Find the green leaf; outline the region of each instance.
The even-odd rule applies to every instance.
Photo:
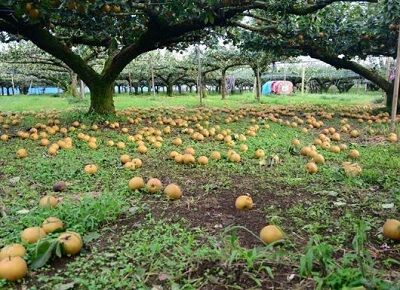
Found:
[[[209,21],[209,23],[214,24],[215,19],[213,15],[213,14],[210,13],[208,17]]]
[[[35,252],[33,257],[33,261],[31,265],[32,270],[33,269],[37,269],[44,266],[49,260],[52,256],[53,252],[58,244],[58,240],[49,241],[47,240],[38,244]]]
[[[55,249],[55,253],[60,259],[62,256],[62,247],[61,243],[58,242],[56,247]]]

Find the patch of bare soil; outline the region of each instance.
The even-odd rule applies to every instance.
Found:
[[[198,180],[196,186],[190,185],[195,189],[184,193],[183,197],[180,201],[163,203],[158,201],[158,197],[146,195],[143,202],[151,204],[150,209],[152,213],[156,218],[174,221],[186,221],[190,227],[198,227],[204,229],[210,233],[216,235],[225,232],[228,228],[237,226],[244,227],[255,234],[253,235],[244,229],[239,229],[237,233],[241,245],[248,248],[263,245],[257,237],[261,229],[265,226],[269,224],[268,216],[270,215],[266,209],[261,206],[265,205],[274,206],[274,209],[285,210],[295,204],[316,197],[311,197],[311,193],[289,190],[282,185],[279,187],[270,185],[266,188],[254,183],[254,178],[250,177],[236,176],[232,180],[240,180],[240,183],[231,184],[230,189],[220,189],[216,192],[205,193],[201,188],[202,180],[200,176],[198,178],[191,176],[190,181]],[[255,203],[253,209],[246,211],[240,211],[235,208],[235,200],[239,196],[250,192]],[[304,237],[304,244],[308,240]]]

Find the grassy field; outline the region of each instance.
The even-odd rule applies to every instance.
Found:
[[[347,94],[337,94],[333,93],[323,94],[296,94],[292,96],[263,96],[261,104],[281,105],[296,104],[304,104],[327,105],[337,104],[346,105],[364,105],[369,104],[381,98],[382,94],[378,92],[368,92],[359,94],[355,91]],[[3,111],[22,111],[31,110],[36,111],[43,110],[72,110],[79,109],[86,110],[89,105],[89,96],[87,95],[84,100],[79,100],[68,97],[57,97],[45,95],[41,96],[0,96],[0,109]],[[195,95],[177,95],[173,98],[160,95],[155,96],[145,95],[134,96],[121,94],[115,96],[115,105],[118,110],[131,107],[144,108],[170,107],[179,106],[190,108],[199,106],[199,98]],[[260,104],[256,101],[251,93],[228,96],[226,100],[222,101],[218,95],[210,95],[204,100],[204,104],[209,107],[224,107],[237,108],[241,106],[256,106]]]
[[[0,279],[0,289],[358,289],[400,289],[400,244],[382,235],[382,226],[388,218],[399,218],[400,198],[400,145],[388,141],[387,114],[372,115],[369,106],[380,94],[371,94],[364,96],[330,94],[263,98],[263,104],[254,103],[251,95],[233,96],[223,103],[217,96],[207,97],[207,108],[197,108],[197,99],[193,96],[166,98],[116,96],[118,115],[107,121],[89,116],[74,109],[86,110],[87,104],[54,97],[34,97],[35,102],[26,102],[33,97],[0,97],[1,112],[19,111],[24,113],[2,114],[0,135],[5,134],[10,138],[0,144],[0,246],[21,242],[20,232],[27,227],[40,226],[47,217],[56,217],[64,221],[64,230],[78,232],[82,237],[84,246],[77,256],[68,256],[51,249],[60,232],[51,233],[36,244],[22,243],[28,251],[24,257],[29,267],[28,275],[20,281],[10,282]],[[163,192],[150,193],[148,189],[130,190],[127,185],[133,176],[159,179],[164,187],[172,182],[179,185],[184,195],[178,200],[168,200]],[[283,240],[269,245],[258,238],[261,229],[267,225],[276,225],[283,234]],[[169,157],[172,151],[182,154],[189,146],[194,149],[195,163],[182,164]],[[255,204],[250,210],[238,210],[235,206],[236,197],[249,194]],[[315,158],[316,151],[324,157],[325,163],[317,164],[318,172],[311,175],[304,166]],[[123,166],[119,158],[124,154],[142,160],[142,167],[136,168]],[[48,195],[56,197],[59,202],[56,208],[39,207],[40,198]],[[48,147],[40,145],[42,138],[62,146],[52,155]],[[53,190],[53,183],[66,182],[66,189],[58,193]],[[90,175],[83,170],[87,164],[97,165],[97,173]],[[52,252],[45,266],[33,269],[39,258],[43,259]],[[25,148],[28,154],[27,158],[16,158],[16,151]],[[350,150],[357,150],[361,156],[355,160],[348,157]],[[197,162],[199,156],[208,156],[208,164],[202,165]],[[218,151],[223,157],[219,160],[211,159],[212,151]],[[312,149],[315,139],[323,140],[324,144]],[[147,153],[138,153],[140,144],[146,145]],[[240,156],[240,162],[234,161],[231,149]],[[342,162],[351,162],[356,170],[350,170]],[[311,148],[308,155],[300,154],[303,147]],[[340,136],[339,142],[334,140],[333,127]],[[175,138],[181,138],[183,145],[173,145]],[[265,156],[255,157],[256,150],[263,150]],[[354,129],[360,133],[356,138],[349,135]],[[69,136],[72,148],[64,148]],[[59,111],[27,113],[44,109]],[[117,142],[124,142],[125,148],[117,148]],[[342,149],[335,154],[333,148],[340,145]],[[292,145],[295,138],[301,145]]]

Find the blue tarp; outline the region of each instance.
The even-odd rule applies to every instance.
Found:
[[[262,95],[268,95],[272,93],[272,87],[273,81],[269,81],[265,83],[262,87]]]

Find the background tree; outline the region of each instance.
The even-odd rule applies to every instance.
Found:
[[[2,63],[7,71],[11,71],[22,78],[27,77],[33,77],[33,79],[40,80],[44,83],[62,88],[65,92],[69,92],[72,96],[76,97],[80,96],[78,92],[78,79],[77,74],[72,71],[68,66],[61,61],[44,52],[33,44],[28,42],[19,42],[18,44],[14,43],[9,45],[0,52],[0,63]],[[76,50],[80,50],[85,61],[92,66],[97,66],[92,60],[99,57],[99,52],[95,50],[89,50],[83,47],[76,47]]]
[[[361,64],[357,60],[365,59],[369,56],[386,56],[396,58],[396,49],[397,31],[399,27],[400,4],[399,0],[386,0],[377,4],[367,3],[355,5],[351,3],[330,5],[311,15],[294,16],[284,15],[274,17],[270,13],[264,12],[245,14],[252,20],[247,22],[239,21],[234,22],[238,26],[252,32],[248,33],[233,32],[235,39],[241,38],[241,44],[248,49],[256,50],[263,49],[284,55],[294,56],[303,55],[308,55],[314,58],[319,59],[339,69],[349,69],[374,83],[387,94],[387,108],[391,106],[393,90],[393,83],[387,79],[381,72]]]
[[[248,66],[253,70],[255,81],[254,89],[256,99],[260,101],[260,90],[258,89],[261,85],[261,81],[260,77],[262,74],[273,61],[279,59],[270,53],[267,53],[263,51],[257,52],[241,49],[235,46],[230,45],[228,46],[218,46],[206,51],[204,58],[204,64],[206,68],[205,70],[207,73],[217,71],[221,71],[221,78],[220,82],[222,99],[226,98],[227,91],[226,86],[227,71],[232,68]]]
[[[178,85],[179,91],[181,94],[181,84],[177,83],[187,76],[196,72],[196,67],[192,61],[193,59],[191,56],[179,57],[171,52],[165,51],[164,53],[160,54],[154,65],[155,76],[166,86],[166,90],[167,96],[173,96],[173,89],[174,85]]]

